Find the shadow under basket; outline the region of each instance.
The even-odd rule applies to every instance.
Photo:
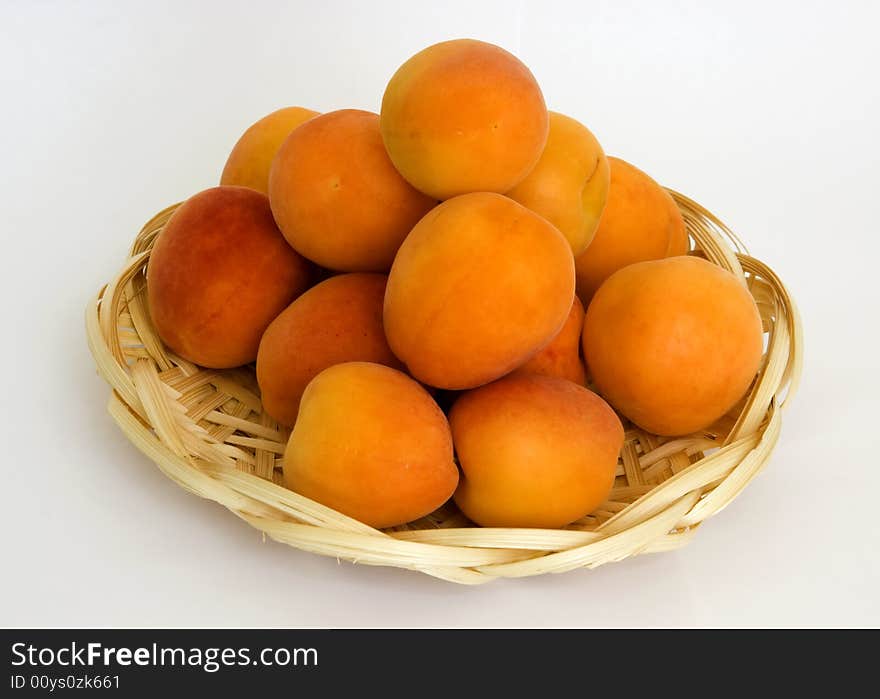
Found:
[[[712,214],[688,198],[670,190],[683,215],[695,253],[741,277],[756,300],[764,324],[766,347],[759,373],[744,400],[708,430],[682,437],[661,438],[628,424],[611,497],[590,515],[560,530],[474,527],[451,503],[419,521],[379,531],[282,487],[280,465],[289,432],[263,413],[253,367],[221,371],[204,369],[174,355],[163,346],[151,323],[146,304],[146,267],[154,241],[178,205],[165,209],[146,224],[136,238],[125,266],[88,306],[86,317],[88,342],[99,372],[112,388],[108,410],[125,435],[169,477],[191,493],[216,501],[272,539],[304,550],[364,564],[402,567],[459,583],[481,584],[499,577],[521,577],[596,566],[639,554],[672,550],[687,544],[701,523],[728,505],[767,463],[780,434],[782,406],[795,392],[801,367],[802,333],[795,305],[780,279],[763,263],[748,255],[739,239]]]

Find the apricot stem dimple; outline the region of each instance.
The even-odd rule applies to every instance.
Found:
[[[585,181],[584,186],[584,190],[592,182],[597,173],[600,164],[603,158],[602,156],[597,156],[594,160],[592,167]]]

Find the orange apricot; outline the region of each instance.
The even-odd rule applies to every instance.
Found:
[[[579,299],[575,296],[569,315],[564,324],[553,340],[512,373],[529,373],[563,378],[581,385],[585,385],[585,368],[580,356],[581,339],[584,316],[584,309]]]
[[[455,197],[436,207],[416,225],[399,250],[390,273],[384,304],[384,323],[389,345],[414,377],[427,384],[444,389],[469,389],[493,380],[517,368],[556,336],[570,312],[574,289],[573,257],[567,241],[551,223],[510,199],[495,193],[475,193]]]
[[[680,257],[687,254],[691,246],[691,242],[687,230],[684,226],[674,225],[669,236],[669,246],[666,250],[666,257]],[[679,215],[682,215],[671,195],[669,198]]]
[[[147,285],[149,308],[153,323],[162,341],[179,356],[202,366],[213,368],[229,368],[255,361],[261,335],[274,318],[309,285],[313,267],[288,245],[275,224],[265,195],[246,187],[218,186],[193,195],[176,210],[154,244],[147,268]]]
[[[381,132],[389,154],[396,167],[414,187],[438,199],[447,199],[457,195],[477,191],[506,192],[522,181],[538,161],[548,135],[548,114],[542,93],[533,75],[521,61],[500,47],[472,39],[460,39],[435,44],[412,56],[393,75],[384,93],[381,110]]]
[[[295,423],[303,391],[312,378],[331,365],[352,361],[367,361],[394,367],[402,366],[388,346],[382,324],[383,301],[387,279],[385,275],[370,273],[350,273],[331,277],[313,287],[300,296],[269,325],[260,342],[256,370],[264,409],[280,423],[289,426]]]
[[[404,180],[394,167],[385,150],[380,132],[378,114],[347,108],[315,117],[293,131],[278,151],[270,174],[269,193],[273,214],[284,236],[300,254],[324,267],[339,271],[387,272],[401,243],[415,223],[437,202],[419,192]]]
[[[687,434],[707,427],[730,410],[745,393],[760,367],[763,346],[762,323],[753,297],[733,274],[701,258],[684,256],[635,264],[617,271],[599,288],[586,312],[583,334],[584,358],[598,391],[621,413],[648,432],[670,436]]]
[[[450,422],[462,475],[454,499],[462,512],[479,525],[493,527],[527,527],[558,528],[584,517],[607,499],[614,482],[618,455],[623,443],[624,432],[619,418],[601,398],[584,387],[559,378],[527,374],[515,374],[466,393],[456,401],[450,413]]]
[[[578,121],[551,110],[547,143],[537,164],[528,176],[506,195],[546,218],[558,228],[569,241],[576,256],[582,253],[592,241],[608,196],[610,173],[608,162],[600,144],[592,133]]]
[[[299,414],[284,454],[283,467],[284,482],[290,489],[378,529],[398,525],[425,516],[446,502],[455,490],[459,475],[454,461],[451,434],[445,415],[421,385],[401,372],[381,365],[363,362],[350,362],[335,365],[320,372],[308,385],[302,397]]]
[[[680,251],[675,246],[686,240],[684,223],[680,213],[665,190],[645,173],[621,159],[609,157],[610,183],[608,198],[593,239],[588,248],[576,258],[577,292],[586,307],[603,281],[618,269],[637,262],[664,258],[669,252]],[[673,239],[680,242],[670,244]]]
[[[267,194],[270,168],[275,155],[283,142],[292,131],[302,123],[315,116],[319,113],[297,106],[279,109],[262,118],[247,129],[234,146],[228,158],[221,175],[220,184],[245,186]]]

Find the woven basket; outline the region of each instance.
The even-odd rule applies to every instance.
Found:
[[[290,432],[263,413],[253,367],[222,371],[203,369],[167,351],[154,331],[146,305],[145,270],[153,243],[177,206],[169,207],[150,220],[138,234],[125,267],[87,308],[87,338],[99,372],[112,387],[108,411],[127,437],[169,477],[194,494],[216,501],[271,538],[298,548],[359,563],[407,568],[458,583],[479,584],[501,577],[520,577],[600,565],[642,553],[668,551],[686,544],[702,522],[724,508],[766,464],[780,433],[782,404],[795,393],[801,365],[802,335],[795,305],[779,278],[763,263],[749,256],[736,236],[707,210],[677,192],[671,192],[683,214],[695,253],[742,277],[758,304],[768,341],[760,372],[748,395],[730,413],[706,431],[673,439],[654,436],[628,424],[611,498],[590,515],[559,530],[475,528],[451,503],[415,523],[379,531],[280,486],[280,461]]]

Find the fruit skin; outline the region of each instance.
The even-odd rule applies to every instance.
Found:
[[[601,146],[593,134],[579,122],[567,116],[551,111],[548,140],[539,161],[529,175],[506,195],[546,218],[558,228],[571,244],[574,256],[582,253],[592,241],[607,199],[610,181],[610,171],[607,159]]]
[[[318,115],[318,112],[297,106],[278,109],[257,121],[244,132],[231,151],[221,175],[220,184],[245,186],[267,194],[270,168],[275,155],[287,136],[302,123]]]
[[[618,454],[623,443],[624,432],[619,418],[601,398],[584,387],[559,378],[518,373],[473,390],[460,397],[451,410],[450,421],[462,476],[454,497],[459,508],[472,520],[481,526],[559,528],[587,515],[607,499],[614,482]]]
[[[380,133],[378,114],[359,110],[347,109],[324,114],[308,121],[291,133],[276,155],[270,175],[269,194],[273,214],[286,239],[300,254],[324,267],[338,271],[387,272],[402,241],[419,219],[436,204],[435,200],[419,192],[407,183],[395,169],[385,150]]]
[[[580,356],[581,339],[584,316],[584,307],[575,295],[570,312],[563,326],[554,339],[530,359],[513,372],[513,374],[528,373],[562,378],[580,385],[585,385],[585,368]]]
[[[577,292],[585,307],[605,279],[619,269],[633,263],[666,257],[671,252],[684,252],[680,246],[687,241],[683,218],[668,193],[645,173],[623,160],[609,156],[610,174],[610,185],[607,202],[594,237],[588,248],[576,258]]]
[[[474,191],[506,192],[523,180],[537,163],[547,139],[549,120],[543,96],[535,78],[525,65],[514,56],[498,46],[470,39],[459,39],[435,44],[414,55],[397,70],[386,87],[381,106],[381,129],[386,148],[397,169],[419,190],[442,200]]]
[[[762,355],[762,324],[755,302],[742,283],[731,273],[698,257],[676,257],[639,263],[616,272],[598,290],[586,312],[582,346],[589,371],[599,392],[620,412],[644,430],[666,436],[684,435],[706,428],[732,408],[746,392],[759,367]]]
[[[330,277],[302,294],[269,325],[260,342],[256,370],[264,409],[281,424],[292,426],[295,422],[302,394],[309,382],[322,370],[335,364],[352,361],[367,361],[398,368],[403,367],[388,347],[382,324],[382,308],[387,279],[385,275],[369,273],[350,273]]]
[[[688,254],[690,245],[689,236],[684,223],[680,210],[671,195],[664,189],[669,210],[670,219],[674,222],[670,230],[670,238],[665,257],[683,256]],[[682,223],[679,225],[679,219]]]
[[[208,368],[229,368],[255,361],[261,335],[274,318],[310,284],[313,267],[287,244],[274,222],[266,196],[252,189],[234,186],[219,186],[198,193],[182,204],[174,213],[154,244],[147,269],[149,307],[153,323],[162,341],[181,357]]]
[[[457,485],[459,474],[453,460],[452,438],[446,417],[422,386],[399,371],[373,363],[352,362],[335,365],[321,372],[310,382],[303,395],[299,414],[284,455],[283,470],[286,487],[376,528],[395,526],[427,515],[448,500]]]
[[[384,306],[384,323],[389,345],[415,378],[432,386],[451,390],[471,388],[499,378],[526,361],[558,333],[570,311],[574,288],[573,258],[567,242],[554,225],[501,194],[475,193],[453,198],[436,207],[416,225],[399,250],[389,277]]]

